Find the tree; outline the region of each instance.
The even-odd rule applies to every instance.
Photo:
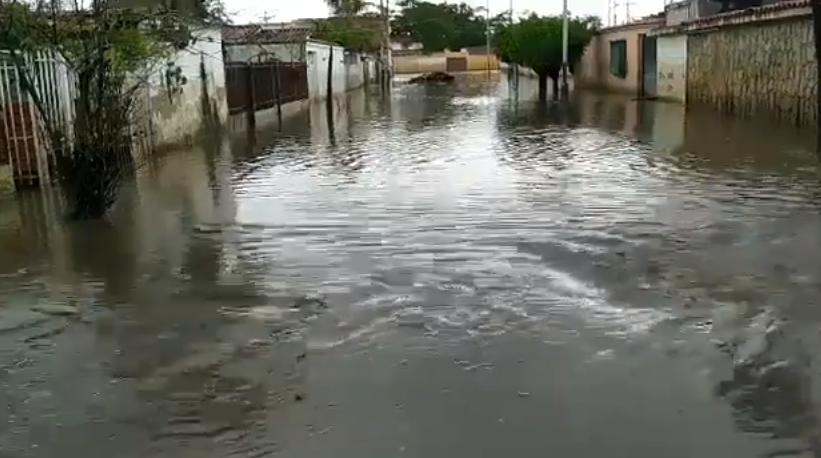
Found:
[[[498,56],[504,61],[530,67],[537,73],[539,82],[539,100],[547,100],[547,80],[551,78],[553,85],[553,97],[558,99],[559,89],[559,78],[562,66],[562,16],[541,16],[533,14],[515,23],[511,24],[497,24],[494,36],[494,45]],[[588,44],[596,32],[597,17],[586,17],[584,18],[574,18],[569,21],[568,64],[571,69],[579,62]]]
[[[355,16],[360,14],[365,11],[370,4],[364,0],[326,0],[326,3],[331,10],[332,13],[337,16]]]
[[[456,50],[467,47],[480,46],[486,44],[486,34],[487,26],[485,17],[479,14],[479,10],[475,9],[464,3],[459,4],[437,3],[413,0],[403,0],[397,4],[401,9],[400,13],[392,20],[392,31],[395,36],[411,37],[415,41],[421,43],[426,52],[437,52],[446,49]]]
[[[345,48],[358,51],[371,53],[379,51],[382,40],[382,20],[377,17],[362,15],[353,17],[334,17],[316,21],[312,36],[317,39],[336,44]]]
[[[35,106],[50,154],[55,158],[57,175],[70,204],[69,216],[73,219],[95,219],[103,217],[114,202],[120,179],[132,165],[130,127],[138,90],[146,85],[149,75],[157,70],[175,50],[185,48],[192,38],[191,25],[208,21],[219,21],[223,10],[212,0],[191,0],[191,4],[183,5],[181,0],[165,3],[147,4],[148,0],[136,1],[133,6],[121,7],[127,0],[121,2],[94,0],[86,6],[77,2],[67,8],[60,0],[41,1],[33,4],[12,0],[0,0],[0,47],[19,75],[20,85]],[[37,52],[63,61],[74,77],[76,93],[73,102],[73,125],[53,115],[46,103],[52,95],[36,83],[39,77],[35,66],[30,65],[29,57]]]

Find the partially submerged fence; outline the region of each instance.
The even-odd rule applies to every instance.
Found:
[[[26,66],[20,68],[12,62],[9,55],[0,50],[0,165],[5,163],[11,165],[14,180],[17,187],[23,187],[35,185],[50,181],[51,171],[55,165],[53,156],[47,154],[46,139],[42,131],[42,122],[33,99],[25,88],[22,77],[26,75],[34,88],[47,115],[52,120],[67,127],[70,136],[74,113],[73,109],[74,87],[72,74],[65,62],[56,54],[41,52],[23,57]]]
[[[249,63],[234,63],[226,64],[227,103],[230,114],[247,113],[252,120],[256,111],[276,108],[280,110],[283,105],[308,98],[307,64],[300,62],[251,62]]]

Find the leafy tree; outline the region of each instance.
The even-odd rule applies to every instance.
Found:
[[[464,3],[457,4],[437,3],[415,0],[403,0],[397,4],[401,9],[400,13],[392,20],[392,31],[395,36],[411,37],[415,41],[421,43],[426,52],[437,52],[446,49],[458,50],[465,47],[480,46],[486,44],[486,18],[480,14],[481,10],[475,9]]]
[[[325,2],[330,9],[333,15],[338,16],[356,16],[362,14],[372,4],[365,0],[325,0]]]
[[[547,100],[547,78],[552,80],[554,98],[558,98],[559,81],[562,65],[562,32],[563,22],[561,16],[541,16],[533,14],[515,23],[511,24],[499,24],[495,30],[494,43],[497,53],[502,60],[532,68],[537,73],[539,80],[539,100]],[[569,20],[568,63],[571,69],[580,61],[586,47],[596,32],[598,19],[594,17],[584,17]]]
[[[346,16],[330,18],[316,21],[313,36],[318,39],[339,45],[349,49],[365,52],[377,52],[380,48],[383,34],[382,27],[382,20],[378,17],[361,15],[350,17]]]
[[[210,0],[183,5],[180,0],[170,6],[162,0],[158,3],[148,3],[155,0],[141,0],[128,7],[128,0],[120,2],[96,0],[87,5],[76,3],[68,7],[59,0],[45,0],[34,4],[13,0],[0,0],[0,46],[8,63],[16,67],[21,87],[33,102],[45,134],[45,139],[56,162],[56,172],[71,204],[70,217],[77,219],[94,219],[103,217],[115,200],[119,181],[130,164],[130,127],[138,90],[146,85],[147,77],[165,63],[174,49],[183,49],[192,39],[192,26],[207,21],[219,21],[220,9]],[[73,74],[76,88],[73,125],[68,125],[46,105],[52,96],[35,83],[39,77],[36,67],[29,64],[29,57],[37,52],[59,58]]]

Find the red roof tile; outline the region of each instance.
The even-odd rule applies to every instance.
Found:
[[[222,29],[223,42],[228,44],[257,43],[294,43],[307,41],[311,36],[313,29],[306,27],[293,27],[274,29],[264,28],[259,25],[245,25],[243,26],[229,26]]]

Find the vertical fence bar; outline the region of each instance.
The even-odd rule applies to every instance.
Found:
[[[44,134],[44,130],[42,127],[42,118],[33,102],[33,98],[29,97],[28,110],[31,123],[31,140],[35,155],[38,172],[39,183],[40,187],[44,187],[50,182],[49,163],[49,153],[48,140]],[[35,90],[44,104],[44,108],[47,112],[51,106],[53,101],[49,96],[47,89],[46,76],[41,66],[40,58],[43,53],[38,53],[30,57],[30,64],[31,72],[35,81]]]
[[[9,73],[14,76],[5,81],[7,85],[7,92],[11,95],[7,113],[11,128],[8,134],[10,139],[13,144],[14,161],[12,161],[13,171],[15,175],[15,179],[19,181],[19,185],[23,186],[23,165],[20,153],[18,126],[19,117],[17,111],[19,103],[18,81],[19,75],[16,66],[12,66]]]
[[[280,67],[279,63],[275,62],[272,65],[274,76],[274,94],[277,113],[278,126],[281,128],[283,123],[282,114],[282,98],[281,96],[282,88],[280,76]]]
[[[5,144],[3,146],[3,152],[12,172],[12,182],[14,183],[13,175],[14,165],[11,155],[12,155],[12,151],[9,126],[8,107],[10,98],[5,83],[8,79],[8,68],[6,60],[4,58],[0,63],[0,106],[3,125],[3,140]]]
[[[255,115],[256,105],[254,86],[254,68],[252,64],[246,64],[245,68],[246,70],[246,97],[247,105],[246,107],[248,119],[248,125],[249,129],[255,129],[256,123]]]

